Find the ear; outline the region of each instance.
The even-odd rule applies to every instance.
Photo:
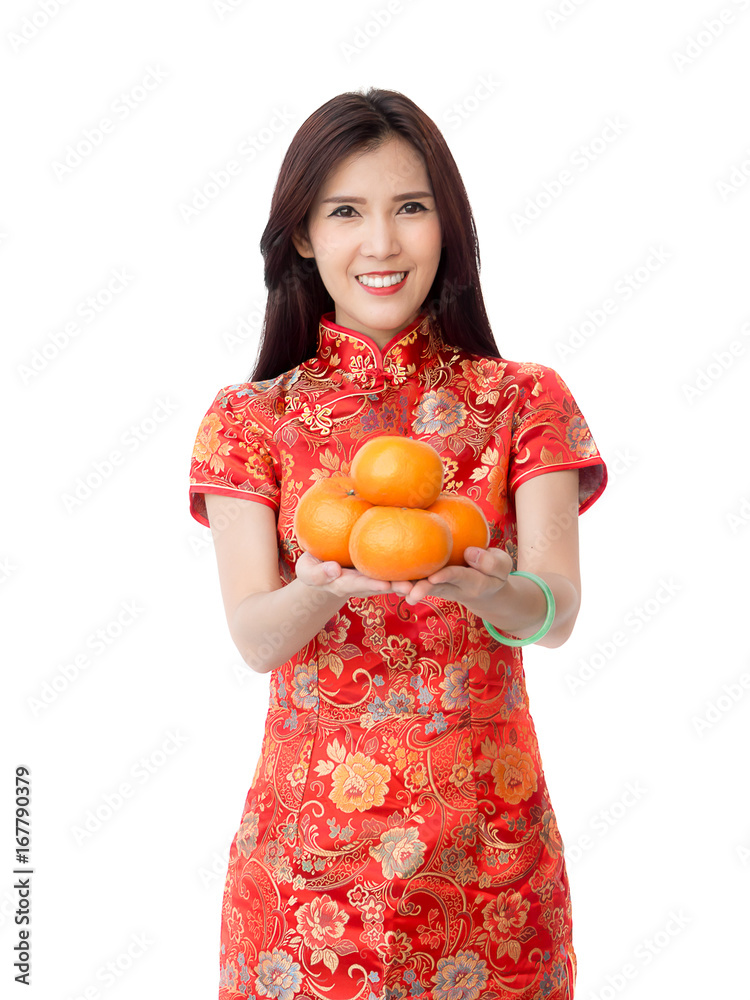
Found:
[[[313,249],[308,237],[303,230],[297,229],[291,237],[295,247],[301,256],[310,258],[314,257]]]

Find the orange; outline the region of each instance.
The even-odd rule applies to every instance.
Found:
[[[427,508],[436,500],[442,488],[444,471],[440,454],[426,442],[396,435],[380,435],[368,440],[357,450],[351,463],[350,474],[359,495],[375,505],[416,508]]]
[[[419,508],[375,505],[360,515],[351,531],[349,547],[353,565],[359,572],[373,579],[392,581],[422,579],[446,565],[450,556],[453,544],[450,529],[446,521],[438,515]]]
[[[483,549],[488,547],[490,539],[490,529],[482,509],[468,497],[448,492],[441,492],[436,501],[428,507],[427,511],[437,514],[446,520],[451,531],[453,546],[448,565],[465,565],[464,552],[467,547],[476,546]]]
[[[359,496],[350,477],[335,475],[314,483],[300,499],[294,517],[293,528],[300,546],[322,561],[334,560],[342,566],[353,567],[349,553],[349,539],[353,526],[360,516],[373,505]]]

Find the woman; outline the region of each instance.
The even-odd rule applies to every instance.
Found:
[[[554,369],[501,358],[486,318],[478,277],[479,255],[471,209],[454,160],[434,123],[402,93],[374,89],[334,97],[303,122],[283,160],[261,246],[269,295],[259,359],[250,380],[219,391],[198,430],[190,471],[190,513],[212,529],[230,635],[250,668],[271,673],[269,706],[261,754],[231,849],[222,911],[220,997],[328,998],[334,1000],[419,997],[571,1000],[576,973],[567,873],[526,694],[520,645],[532,638],[551,648],[571,635],[580,600],[577,516],[603,493],[607,470],[572,395]],[[347,473],[362,442],[382,433],[425,440],[440,453],[446,473],[442,490],[470,497],[482,508],[492,532],[488,549],[469,547],[462,566],[447,566],[425,579],[381,581],[301,551],[292,527],[298,500],[319,478]]]

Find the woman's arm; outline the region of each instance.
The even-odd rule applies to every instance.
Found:
[[[580,606],[581,583],[580,578],[578,530],[578,469],[540,474],[521,484],[515,492],[518,550],[517,569],[538,575],[549,585],[555,599],[556,611],[552,627],[536,644],[548,647],[561,646],[571,635]],[[511,576],[501,590],[483,601],[465,602],[469,609],[509,635],[526,638],[538,631],[546,617],[546,600],[539,586],[527,578]],[[481,558],[488,560],[492,558],[489,552]],[[481,561],[476,568],[483,568]]]
[[[246,663],[257,672],[265,673],[277,668],[301,650],[351,598],[393,592],[390,582],[370,578],[352,568],[342,567],[336,562],[319,560],[308,552],[302,552],[296,562],[296,578],[284,586],[279,574],[279,559],[275,512],[265,504],[254,501],[206,493],[206,509],[213,537],[225,610],[231,636]]]
[[[537,643],[549,647],[562,645],[571,634],[580,607],[580,583],[578,541],[578,469],[540,474],[521,484],[515,492],[518,550],[517,569],[538,575],[549,585],[555,599],[555,617],[551,628]],[[541,628],[546,616],[546,601],[540,586],[524,577],[508,576],[513,567],[512,557],[501,547],[484,549],[469,547],[465,556],[466,566],[447,566],[416,583],[401,581],[392,583],[393,591],[402,595],[408,604],[414,604],[431,595],[457,601],[499,630],[520,638],[530,638]],[[477,555],[476,562],[467,557],[474,549]]]
[[[280,577],[278,567],[278,548],[275,513],[267,505],[259,502],[206,493],[206,508],[214,543],[222,596],[231,637],[244,661],[256,672],[267,673],[285,662],[307,644],[348,600],[321,587],[309,587],[297,578],[285,586]]]

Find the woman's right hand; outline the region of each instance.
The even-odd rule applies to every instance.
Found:
[[[304,550],[297,560],[295,570],[297,576],[305,585],[327,591],[340,597],[368,596],[387,593],[400,593],[398,589],[393,587],[393,582],[371,578],[350,567],[343,567],[337,562],[330,560],[322,561]],[[333,569],[336,575],[332,578],[327,575],[328,569]]]

